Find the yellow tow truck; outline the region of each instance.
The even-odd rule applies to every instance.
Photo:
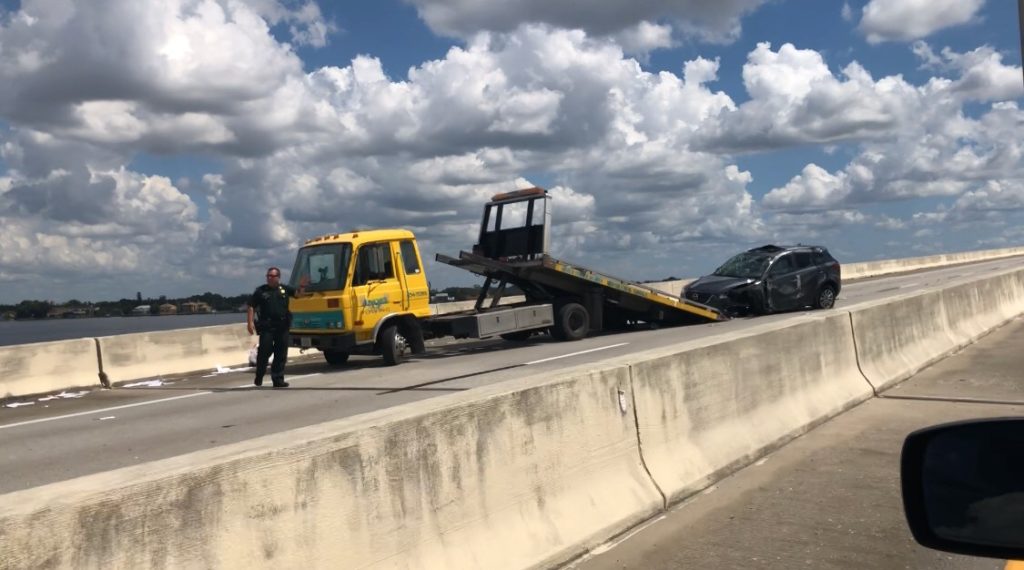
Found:
[[[559,340],[578,340],[596,331],[624,329],[630,321],[671,325],[705,323],[729,318],[714,308],[675,297],[634,282],[617,278],[548,256],[551,214],[550,195],[540,187],[496,195],[485,205],[479,241],[470,252],[460,252],[458,259],[438,254],[436,260],[480,275],[486,279],[473,309],[435,316],[431,314],[428,284],[414,233],[399,229],[384,229],[325,235],[307,241],[299,251],[290,279],[294,286],[305,276],[309,296],[290,300],[292,346],[321,350],[330,365],[343,365],[352,353],[381,354],[388,365],[398,364],[407,353],[419,354],[425,351],[425,339],[437,337],[480,338],[499,336],[510,341],[522,341],[537,333],[547,333]],[[498,304],[509,284],[517,287],[525,294],[525,301],[507,305]]]

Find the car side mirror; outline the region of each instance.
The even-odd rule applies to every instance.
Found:
[[[915,541],[929,548],[954,553],[1004,559],[1024,559],[1024,418],[975,420],[935,426],[912,433],[905,439],[901,460],[901,480],[905,514]]]

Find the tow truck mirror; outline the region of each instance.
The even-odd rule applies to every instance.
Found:
[[[901,480],[905,514],[915,541],[929,548],[954,553],[1004,559],[1024,559],[1024,418],[974,420],[934,426],[909,434],[904,443],[901,460]]]

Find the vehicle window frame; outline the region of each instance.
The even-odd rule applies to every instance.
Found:
[[[309,292],[325,292],[345,289],[348,275],[352,261],[352,246],[347,243],[329,243],[310,246],[301,248],[296,258],[289,282],[290,287],[298,288],[301,276],[309,270],[308,266],[310,258],[314,254],[322,255],[320,251],[328,252],[336,256],[336,263],[333,268],[335,272],[334,278],[321,281],[307,283],[305,290]]]
[[[811,251],[795,251],[790,254],[793,258],[797,270],[812,268],[820,264],[815,264],[814,255]],[[804,262],[800,261],[804,259]]]
[[[768,277],[778,277],[786,275],[797,270],[795,266],[795,261],[792,257],[792,253],[786,253],[775,258],[771,263],[767,270],[766,275]],[[787,269],[781,272],[776,269],[780,266],[780,262],[784,259],[786,260]]]
[[[415,243],[410,239],[399,241],[399,253],[402,259],[403,269],[406,275],[421,275],[422,269],[416,251]]]
[[[375,281],[386,281],[391,279],[395,279],[395,274],[391,254],[391,247],[390,242],[376,242],[364,244],[359,247],[355,255],[356,260],[353,273],[352,286],[362,286]],[[375,272],[365,271],[362,266],[364,258],[364,252],[368,256],[373,255],[373,251],[383,251],[378,260],[383,266],[383,275],[379,272]],[[372,261],[367,257],[367,264]]]

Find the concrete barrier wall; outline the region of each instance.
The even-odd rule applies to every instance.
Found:
[[[36,394],[68,389],[95,387],[100,385],[99,369],[97,359],[97,348],[95,340],[91,338],[0,347],[0,399]]]
[[[1024,312],[1024,271],[1013,271],[978,282],[944,289],[942,293],[943,304],[950,319],[951,333],[961,346],[971,343],[984,334]]]
[[[659,512],[664,502],[642,467],[631,406],[620,407],[620,391],[629,391],[629,367],[615,366],[574,372],[558,378],[515,381],[232,445],[0,496],[0,568],[360,568],[513,569],[550,567]]]
[[[844,264],[842,270],[844,279],[855,279],[880,276],[890,274],[966,263],[984,261],[1016,256],[1024,255],[1024,247],[1017,247],[988,250],[984,250],[919,257]]]
[[[653,478],[671,502],[687,497],[819,423],[872,396],[872,391],[858,370],[848,314],[831,312],[798,318],[796,322],[760,327],[745,334],[704,343],[696,343],[658,354],[648,354],[633,364],[633,382],[642,454]]]
[[[103,337],[98,338],[103,371],[112,382],[116,382],[210,369],[220,366],[230,366],[248,362],[248,350],[256,341],[256,337],[248,335],[245,323],[167,331],[129,334]]]
[[[931,290],[853,307],[850,312],[860,365],[865,377],[880,391],[905,379],[1024,311],[1024,271],[1019,270],[940,290]]]
[[[661,291],[674,297],[679,297],[682,293],[683,287],[696,279],[680,279],[682,280],[643,283],[646,286]]]

